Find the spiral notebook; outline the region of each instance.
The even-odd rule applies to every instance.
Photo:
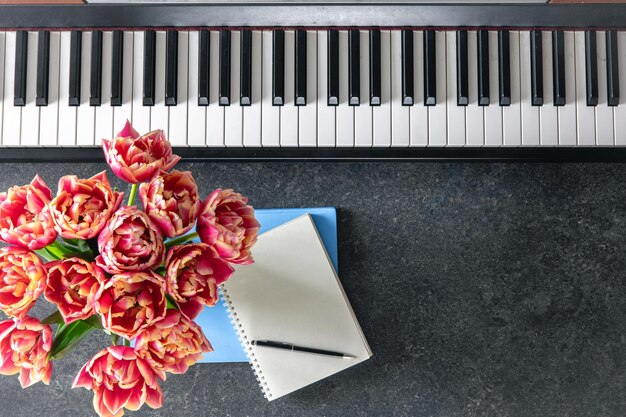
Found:
[[[260,235],[254,250],[255,264],[237,267],[236,277],[222,284],[222,293],[236,330],[266,398],[271,401],[357,364],[368,359],[372,354],[310,215],[306,214]],[[336,351],[352,355],[352,359],[267,348],[250,345],[251,340],[274,340],[307,347]]]
[[[194,321],[200,326],[212,345],[213,351],[204,354],[199,363],[248,362],[248,358],[233,327],[221,295],[217,304],[212,307],[206,307]],[[311,215],[319,235],[336,271],[338,270],[337,239],[337,216],[335,207],[313,207],[311,208],[289,208],[255,209],[255,215],[261,225],[260,234],[264,233],[307,213]]]

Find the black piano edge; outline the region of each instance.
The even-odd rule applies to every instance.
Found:
[[[626,162],[626,147],[504,147],[365,147],[341,148],[285,147],[281,148],[245,147],[214,148],[196,147],[173,147],[174,153],[181,156],[184,161],[231,162],[374,162],[390,161],[441,162],[452,161],[475,162]],[[0,163],[19,162],[64,163],[77,162],[104,162],[101,147],[62,148],[7,148],[0,148]]]
[[[626,27],[626,4],[478,4],[366,3],[325,3],[321,1],[306,3],[248,3],[244,1],[234,1],[230,3],[196,4],[131,4],[47,5],[0,5],[0,28],[15,29],[110,29],[169,28],[239,27],[262,28],[280,27],[291,28],[357,27],[362,28],[374,27],[397,28],[405,27],[422,28],[429,27],[444,28],[508,28],[617,29]]]

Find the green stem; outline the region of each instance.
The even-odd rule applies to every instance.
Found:
[[[137,192],[138,188],[138,184],[133,184],[131,187],[131,189],[128,202],[128,206],[132,206],[134,202]]]
[[[165,242],[165,246],[167,250],[168,249],[179,244],[192,240],[199,237],[198,233],[197,232],[194,232],[178,237],[172,239]]]
[[[123,345],[129,347],[131,346],[131,344],[130,340],[128,340],[124,338],[123,341]]]

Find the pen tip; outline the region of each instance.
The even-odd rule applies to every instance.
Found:
[[[346,359],[354,359],[357,357],[352,355],[346,354],[345,354],[342,356]]]

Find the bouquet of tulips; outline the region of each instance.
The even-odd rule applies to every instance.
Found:
[[[259,225],[246,198],[232,190],[216,189],[202,202],[191,173],[171,170],[179,160],[160,129],[140,136],[128,122],[113,140],[102,139],[105,159],[115,175],[132,185],[127,203],[123,206],[124,194],[112,189],[104,171],[86,180],[70,175],[60,178],[56,197],[38,175],[27,185],[13,187],[0,195],[0,240],[8,244],[0,249],[0,309],[11,318],[0,323],[0,375],[18,375],[23,388],[40,381],[49,385],[52,372],[52,361],[63,356],[93,330],[101,330],[111,335],[112,345],[96,354],[80,371],[72,387],[83,387],[94,391],[94,407],[99,416],[123,416],[124,408],[137,411],[144,403],[153,408],[162,406],[162,393],[158,380],[165,380],[167,373],[182,374],[212,347],[194,320],[204,307],[216,305],[219,286],[233,274],[232,264],[252,264],[251,248],[256,241]],[[58,309],[42,321],[27,315],[40,294]],[[138,193],[143,209],[133,205]],[[54,336],[50,325],[59,325]]]

